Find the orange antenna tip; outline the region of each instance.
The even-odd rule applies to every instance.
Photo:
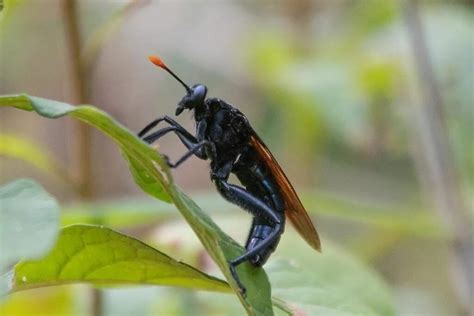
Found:
[[[164,63],[161,58],[155,55],[152,55],[147,58],[152,62],[152,63],[161,68],[165,69],[167,68],[165,64]]]
[[[168,72],[171,75],[179,82],[183,85],[186,90],[188,94],[191,93],[191,89],[175,74],[165,65],[161,58],[155,55],[152,55],[147,58],[152,62],[152,63]]]

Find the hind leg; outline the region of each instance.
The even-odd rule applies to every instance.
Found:
[[[253,249],[266,239],[267,236],[271,233],[274,228],[271,224],[266,221],[256,217],[254,217],[245,248],[248,252]],[[249,262],[253,265],[258,267],[263,266],[274,251],[275,251],[280,240],[280,236],[277,238],[264,249],[263,249],[257,254],[250,258],[249,257]],[[281,219],[284,220],[284,218]]]
[[[242,263],[261,253],[274,243],[279,237],[283,231],[283,225],[282,214],[273,209],[253,194],[241,187],[229,183],[225,180],[221,178],[214,179],[217,189],[226,200],[239,206],[256,216],[266,219],[271,225],[271,229],[267,232],[266,236],[251,249],[247,249],[245,253],[229,262],[229,267],[232,275],[239,287],[242,294],[244,294],[246,290],[239,278],[236,269],[237,266]]]

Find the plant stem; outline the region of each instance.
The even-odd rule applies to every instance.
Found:
[[[153,0],[132,0],[111,14],[111,16],[95,30],[88,40],[84,43],[82,51],[82,67],[90,76],[90,73],[94,67],[103,46],[104,41],[108,39],[115,32],[120,28],[124,20],[135,11],[149,4]]]
[[[474,312],[474,307],[470,296],[473,292],[474,279],[472,274],[473,242],[468,213],[463,201],[460,183],[456,170],[449,143],[448,131],[445,119],[443,101],[438,84],[437,84],[420,18],[417,0],[406,0],[404,4],[404,14],[410,35],[418,77],[421,89],[422,99],[419,105],[413,107],[416,146],[418,151],[415,155],[420,178],[425,190],[430,196],[440,216],[446,224],[453,236],[450,249],[450,265],[453,283],[466,315]]]
[[[297,313],[284,301],[277,297],[272,296],[272,302],[274,306],[278,308],[282,311],[291,316],[292,315],[297,315]]]
[[[81,38],[78,13],[76,0],[63,0],[61,3],[67,42],[70,66],[70,79],[72,83],[72,103],[77,104],[83,104],[88,103],[87,83],[86,82],[87,75],[83,66],[81,58]],[[92,163],[91,148],[92,144],[91,137],[91,129],[88,125],[78,122],[74,122],[75,126],[72,153],[71,157],[75,160],[71,169],[77,171],[78,188],[79,194],[82,200],[91,200],[93,196],[93,182]],[[91,290],[91,314],[95,316],[102,316],[102,293],[96,289]]]
[[[77,5],[75,0],[63,0],[62,5],[68,50],[70,66],[70,79],[72,82],[72,103],[77,104],[82,104],[87,103],[88,96],[87,95],[86,75],[83,70],[81,59],[81,39],[78,20]],[[93,182],[92,174],[91,143],[91,128],[85,124],[79,123],[75,123],[75,136],[72,157],[75,158],[72,170],[76,170],[79,187],[79,193],[82,199],[91,199],[93,192],[92,188]]]

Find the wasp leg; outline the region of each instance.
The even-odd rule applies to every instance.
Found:
[[[138,137],[142,138],[150,144],[166,134],[171,131],[176,131],[176,133],[184,145],[189,149],[193,147],[198,141],[196,138],[177,122],[170,117],[166,115],[167,116],[160,117],[156,119],[149,124],[138,133]],[[171,125],[172,128],[164,128],[153,133],[147,136],[144,135],[159,124],[159,123],[163,121]],[[198,153],[197,156],[202,159],[206,159],[204,153]]]
[[[273,231],[268,236],[252,249],[248,249],[244,254],[230,261],[229,262],[229,267],[232,275],[239,287],[242,293],[244,294],[246,290],[239,278],[236,271],[236,266],[248,260],[252,257],[268,247],[271,246],[275,239],[281,235],[283,231],[283,227],[281,215],[266,204],[261,200],[246,190],[238,186],[229,183],[223,179],[214,179],[217,189],[226,200],[239,206],[256,216],[263,217],[269,220],[273,225]]]
[[[208,141],[205,140],[198,143],[191,148],[189,148],[189,151],[183,155],[180,159],[177,160],[174,164],[168,161],[167,162],[168,166],[172,168],[176,168],[182,163],[192,156],[195,155],[199,157],[197,153],[203,152],[205,153],[204,147],[208,146],[210,145]]]
[[[174,132],[178,134],[182,132],[181,128],[176,126],[169,126],[158,130],[146,136],[142,137],[143,140],[148,143],[151,144],[153,143],[170,132]],[[196,141],[195,140],[194,136],[193,138],[187,138],[192,142]]]
[[[138,133],[138,137],[143,138],[144,135],[159,124],[160,122],[164,121],[171,125],[172,126],[180,127],[183,132],[189,134],[186,136],[190,137],[188,136],[194,137],[190,133],[185,130],[182,126],[170,117],[166,115],[165,115],[154,120],[146,126]]]
[[[169,126],[152,133],[147,136],[142,138],[146,142],[150,144],[156,141],[160,138],[169,133],[169,132],[173,132],[177,135],[188,150],[193,150],[196,156],[201,159],[207,159],[206,152],[202,146],[196,149],[195,147],[199,144],[196,138],[179,125],[177,126]]]

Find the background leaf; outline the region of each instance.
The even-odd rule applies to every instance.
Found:
[[[0,156],[8,157],[21,160],[37,168],[42,171],[56,176],[64,180],[68,180],[66,172],[59,167],[60,166],[59,162],[55,161],[51,154],[32,141],[15,135],[5,134],[0,134]]]
[[[223,292],[231,291],[225,282],[205,274],[186,264],[177,261],[138,240],[101,226],[74,225],[62,229],[55,247],[48,255],[40,260],[21,262],[15,268],[12,291],[45,286],[85,282],[100,285],[122,285],[127,284],[148,285],[170,285],[197,289]]]
[[[61,224],[65,226],[77,223],[90,224],[99,224],[117,229],[133,226],[148,225],[152,223],[159,223],[171,219],[176,219],[179,215],[173,205],[152,199],[124,199],[117,201],[106,201],[91,203],[77,203],[64,207],[61,218]]]
[[[0,97],[0,106],[10,106],[29,111],[35,111],[48,118],[58,118],[63,116],[69,114],[95,127],[103,132],[111,138],[119,147],[127,158],[130,163],[131,169],[136,182],[149,194],[161,200],[170,201],[169,195],[165,193],[163,186],[166,182],[162,173],[157,170],[158,166],[164,166],[162,159],[154,150],[141,141],[135,136],[105,113],[91,106],[87,106],[75,107],[69,104],[52,100],[24,95],[14,95],[8,96]]]
[[[371,269],[359,259],[336,245],[323,236],[325,241],[322,253],[317,253],[305,243],[293,228],[289,225],[285,230],[278,247],[265,267],[272,285],[272,299],[275,305],[290,311],[295,315],[365,315],[389,316],[394,314],[392,298],[387,286],[376,272]],[[171,245],[190,245],[189,248],[196,243],[194,236],[185,233],[187,228],[181,222],[161,228],[155,239],[161,242],[167,238]],[[224,313],[228,315],[240,315],[233,298],[215,293],[198,293],[201,302],[207,302],[216,309],[215,314]],[[234,236],[245,238],[246,231],[241,227],[247,227],[248,223],[244,216],[236,211],[235,216],[224,215],[214,218],[222,228]],[[275,309],[275,314],[284,315],[283,311]],[[180,301],[187,302],[183,297]]]
[[[393,304],[387,288],[380,278],[355,258],[339,249],[327,241],[321,255],[308,255],[309,249],[292,235],[285,236],[280,246],[280,251],[284,251],[290,257],[271,261],[267,266],[267,270],[272,281],[273,294],[276,299],[280,300],[293,310],[295,314],[320,315],[394,315]]]
[[[408,205],[392,205],[372,203],[361,201],[355,201],[333,193],[321,191],[312,191],[314,192],[300,194],[308,213],[316,215],[321,219],[333,219],[339,222],[346,222],[395,233],[406,236],[416,236],[424,238],[443,239],[449,238],[449,234],[440,222],[418,204]],[[64,226],[79,222],[92,224],[97,223],[118,228],[133,225],[141,225],[153,223],[157,223],[177,217],[174,206],[169,204],[150,199],[124,199],[117,201],[104,201],[92,203],[83,203],[66,206],[60,220]],[[227,202],[215,193],[193,193],[193,200],[210,215],[234,214],[241,211],[238,207]]]
[[[22,258],[35,258],[42,255],[53,246],[57,234],[59,218],[59,207],[55,199],[48,194],[40,185],[30,180],[23,179],[15,181],[0,188],[0,276],[0,295],[3,295],[8,289],[8,276],[4,274],[10,265]]]
[[[54,243],[58,227],[59,217],[59,207],[55,199],[51,196],[38,184],[31,180],[22,179],[8,184],[0,188],[0,218],[1,244],[0,269],[3,273],[8,264],[12,264],[17,260],[24,258],[34,258],[43,255]]]
[[[3,301],[0,307],[0,311],[2,315],[20,315],[25,316],[32,315],[81,315],[81,312],[86,313],[87,309],[74,304],[76,299],[81,293],[65,287],[50,287],[41,289],[19,292],[8,296],[8,300]]]

